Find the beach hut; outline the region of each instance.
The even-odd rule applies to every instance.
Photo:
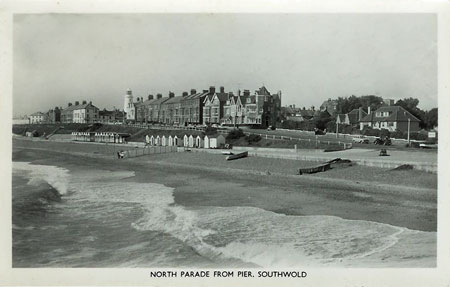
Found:
[[[174,146],[181,146],[182,144],[181,138],[180,140],[176,135],[175,135],[173,139]]]
[[[168,146],[173,146],[174,144],[173,137],[170,135],[169,134],[168,141]]]
[[[209,148],[219,148],[224,146],[225,144],[225,138],[224,136],[220,134],[215,134],[217,135],[212,135],[208,136],[209,138]]]
[[[161,139],[159,135],[156,137],[155,144],[156,146],[160,146],[161,144]]]
[[[153,146],[155,145],[155,139],[153,135],[150,137],[150,145]]]
[[[184,147],[188,147],[189,145],[189,137],[186,135],[184,135],[183,140],[183,145]]]
[[[205,135],[204,140],[204,148],[209,149],[210,147],[210,140],[208,135]]]
[[[202,136],[198,135],[196,138],[195,143],[195,147],[198,148],[203,148],[204,146],[204,140]]]
[[[163,135],[161,139],[161,145],[163,146],[167,146],[168,144],[167,139],[165,135]]]
[[[146,144],[149,145],[150,143],[150,139],[149,135],[146,135],[145,140]]]
[[[193,135],[190,135],[188,139],[188,146],[191,148],[193,148],[195,144],[195,139]]]

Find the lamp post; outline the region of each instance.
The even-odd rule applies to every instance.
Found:
[[[336,138],[338,138],[338,124],[339,124],[336,120]],[[344,136],[344,138],[345,138],[345,137]]]
[[[407,137],[408,143],[408,147],[410,144],[410,121],[411,121],[409,117],[408,120],[408,133]]]

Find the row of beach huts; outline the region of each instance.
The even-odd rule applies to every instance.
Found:
[[[161,136],[157,135],[156,137],[152,135],[151,136],[147,135],[145,139],[147,145],[154,146],[176,146],[190,148],[223,148],[225,145],[225,138],[222,134],[210,135],[197,135],[197,136],[185,134],[182,138],[175,135],[175,136],[170,135],[168,136],[163,135]]]
[[[174,146],[190,148],[223,148],[225,145],[225,138],[222,134],[210,135],[188,135],[186,134],[182,137],[167,135],[158,136],[150,135],[146,135],[145,140],[146,145],[153,146]],[[71,136],[73,141],[95,142],[108,143],[127,143],[130,136],[130,134],[109,132],[72,132]]]

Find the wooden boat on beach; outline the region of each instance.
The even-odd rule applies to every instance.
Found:
[[[318,166],[305,168],[300,168],[299,170],[299,174],[301,175],[307,173],[305,174],[310,174],[314,173],[321,172],[328,170],[331,168],[331,164],[329,163],[325,163]]]
[[[234,154],[230,151],[223,151],[222,154],[225,155],[232,155]]]
[[[226,160],[232,160],[242,158],[244,158],[248,156],[248,151],[246,151],[241,153],[240,153],[227,156]]]

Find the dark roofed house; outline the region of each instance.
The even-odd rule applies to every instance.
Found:
[[[162,110],[164,110],[164,123],[169,124],[174,124],[178,125],[182,123],[181,110],[181,101],[183,100],[183,96],[172,96],[166,101],[162,104]]]
[[[111,111],[104,109],[99,111],[99,122],[104,123],[111,123],[122,122],[124,121],[124,117],[125,115],[123,111],[115,110],[111,110]]]
[[[401,131],[405,132],[408,131],[408,123],[410,127],[410,131],[416,131],[420,130],[419,125],[420,120],[413,115],[402,107],[400,106],[383,106],[378,109],[362,118],[360,124],[360,129],[363,130],[363,128],[367,126],[376,129],[387,129],[390,131]]]
[[[336,115],[337,113],[337,104],[338,106],[337,100],[332,100],[331,98],[326,101],[324,101],[320,107],[320,111],[326,111],[332,116]]]
[[[181,123],[185,125],[192,124],[203,124],[203,103],[205,99],[209,92],[205,91],[197,93],[195,89],[191,89],[191,91],[189,95],[183,97],[181,101],[181,115],[182,113]]]
[[[367,114],[361,107],[357,109],[354,109],[348,113],[344,114],[337,114],[336,119],[336,123],[341,124],[351,125],[355,127],[358,127],[362,118],[363,118],[368,115]]]

